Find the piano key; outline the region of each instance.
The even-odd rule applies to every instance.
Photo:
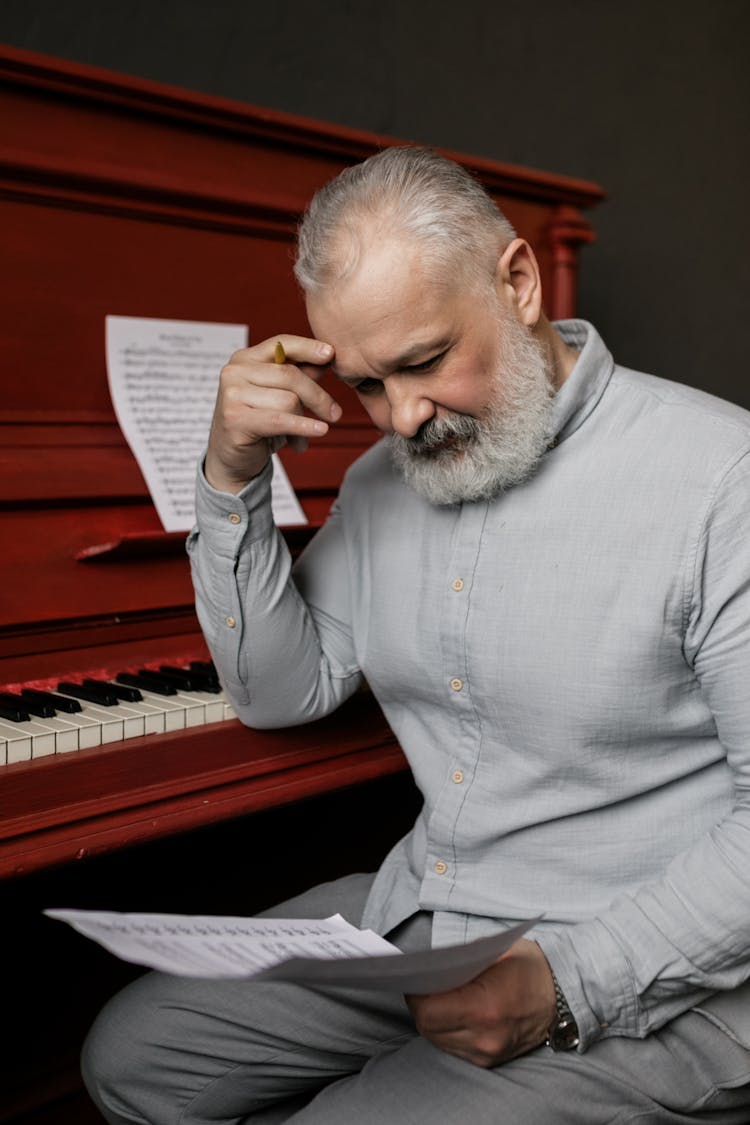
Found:
[[[216,670],[212,665],[200,662],[193,662],[190,666],[190,670],[206,680],[210,684],[212,689],[214,688],[221,692],[221,685]]]
[[[205,713],[205,705],[202,701],[194,697],[183,692],[179,691],[175,694],[168,697],[169,702],[179,707],[184,715],[184,727],[193,727],[202,725],[206,722]]]
[[[79,727],[66,720],[51,716],[46,716],[34,719],[38,726],[54,733],[54,753],[60,753],[78,751],[80,747],[79,734]],[[32,739],[32,757],[41,756],[35,752],[35,744]]]
[[[166,732],[184,729],[186,725],[184,708],[181,704],[174,701],[175,694],[168,697],[152,692],[142,687],[143,702],[154,708],[164,716],[164,728]]]
[[[24,710],[17,705],[10,703],[4,703],[0,702],[0,717],[8,722],[17,723],[30,720],[30,716],[29,712]]]
[[[147,691],[156,692],[161,695],[176,695],[176,689],[173,685],[154,675],[146,672],[138,673],[118,673],[115,678],[117,682],[133,686],[142,691]]]
[[[206,709],[205,700],[197,697],[196,693],[175,692],[167,696],[144,689],[144,699],[153,703],[161,702],[165,707],[169,706],[170,710],[166,714],[182,715],[182,721],[178,727],[170,726],[169,719],[167,723],[167,729],[181,729],[203,725],[206,721]],[[215,697],[209,697],[211,701],[215,701]]]
[[[43,717],[53,717],[55,712],[53,707],[47,702],[27,698],[15,693],[0,692],[0,703],[3,707],[16,708],[23,712]]]
[[[32,752],[31,735],[21,728],[20,724],[7,722],[0,719],[0,739],[2,739],[3,753],[6,764],[11,764],[17,762],[31,760]]]
[[[65,724],[65,727],[55,725],[54,729],[60,731],[67,728],[76,733],[77,746],[71,747],[68,739],[57,739],[57,752],[66,752],[72,749],[86,749],[101,745],[100,723],[89,717],[83,715],[80,701],[72,698],[45,692],[38,692],[31,689],[22,689],[22,698],[40,696],[54,701],[55,719]]]
[[[117,698],[112,691],[104,688],[86,686],[68,681],[64,681],[57,684],[57,691],[62,694],[102,706],[114,706],[117,702]]]
[[[115,714],[123,721],[123,739],[142,736],[145,732],[145,725],[143,713],[138,708],[138,704],[134,703],[118,702],[117,705],[107,709],[107,714]]]
[[[52,692],[42,691],[31,689],[22,689],[21,694],[22,700],[30,699],[42,702],[48,702],[56,712],[72,713],[81,711],[81,704],[78,700],[71,697],[61,696]]]
[[[197,697],[196,693],[188,693],[180,691],[175,697],[171,697],[174,701],[179,703],[185,710],[185,723],[186,727],[194,727],[206,724],[206,709],[205,702]]]
[[[111,743],[124,740],[124,727],[122,718],[117,715],[115,707],[100,707],[91,703],[86,703],[81,712],[85,717],[94,720],[100,728],[101,744]]]
[[[224,715],[224,702],[217,699],[214,693],[205,692],[197,690],[185,690],[180,693],[186,700],[191,700],[203,706],[205,712],[204,723],[223,721]]]
[[[188,691],[195,690],[216,694],[220,691],[218,681],[210,676],[197,670],[186,670],[168,665],[162,665],[158,671],[167,678],[169,682],[173,682],[180,689]]]
[[[55,754],[55,734],[52,730],[39,725],[36,721],[8,722],[0,719],[0,733],[5,737],[7,744],[6,752],[9,762],[22,761],[51,755]]]
[[[65,713],[64,721],[77,730],[78,734],[79,749],[88,749],[100,746],[102,742],[101,731],[101,723],[86,715],[81,710],[77,712]]]
[[[128,702],[138,702],[143,698],[140,692],[137,688],[111,682],[107,680],[96,680],[88,678],[84,678],[82,682],[84,687],[91,687],[111,692],[117,699]]]
[[[101,717],[105,721],[112,719],[116,719],[121,729],[117,737],[113,739],[101,740],[104,741],[116,741],[143,735],[145,731],[144,717],[131,709],[133,705],[121,703],[105,708],[93,703],[87,706],[84,713],[93,718]]]
[[[163,708],[145,700],[141,691],[137,691],[140,698],[136,701],[127,701],[126,706],[137,714],[142,715],[144,720],[144,734],[151,734],[165,733],[166,728],[165,713]]]

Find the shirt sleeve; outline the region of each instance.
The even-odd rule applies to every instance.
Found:
[[[578,1022],[582,1051],[597,1038],[613,1035],[643,1037],[716,991],[732,989],[750,978],[750,649],[750,454],[745,454],[725,472],[700,523],[686,584],[684,654],[696,675],[712,714],[733,780],[735,797],[732,812],[687,850],[675,857],[659,880],[616,899],[600,917],[562,930],[540,933],[538,939]]]
[[[354,651],[349,613],[348,570],[340,509],[336,506],[323,529],[317,534],[293,570],[291,556],[273,520],[271,508],[271,463],[237,495],[222,493],[212,488],[199,468],[196,496],[196,526],[187,539],[198,617],[222,683],[241,721],[254,728],[284,727],[310,721],[330,713],[358,688],[361,678]],[[297,588],[308,572],[320,575],[315,583],[319,605],[310,606]]]

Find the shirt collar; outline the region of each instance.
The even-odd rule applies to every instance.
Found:
[[[605,390],[614,369],[614,360],[599,334],[589,322],[578,318],[553,322],[553,326],[567,345],[580,351],[573,370],[555,396],[552,409],[552,429],[556,445],[575,432],[595,408]]]

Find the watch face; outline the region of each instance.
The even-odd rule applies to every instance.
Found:
[[[549,1034],[549,1046],[556,1051],[570,1050],[578,1046],[579,1040],[578,1028],[574,1019],[572,1015],[561,1017],[551,1028]]]

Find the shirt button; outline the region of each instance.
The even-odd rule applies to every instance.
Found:
[[[462,690],[463,686],[463,681],[459,678],[453,678],[450,682],[450,686],[454,692],[458,692]]]
[[[464,581],[459,578],[455,578],[451,584],[453,591],[460,592],[464,587]]]
[[[453,783],[460,784],[464,781],[464,775],[463,771],[459,770],[455,770],[451,775]]]
[[[241,516],[237,513],[231,513],[228,517],[229,522],[235,525],[241,523]]]
[[[447,871],[447,864],[442,861],[437,861],[434,865],[434,871],[439,875],[444,875]]]
[[[235,618],[231,616],[227,616],[225,619],[225,624],[230,628],[235,628],[237,623]]]

